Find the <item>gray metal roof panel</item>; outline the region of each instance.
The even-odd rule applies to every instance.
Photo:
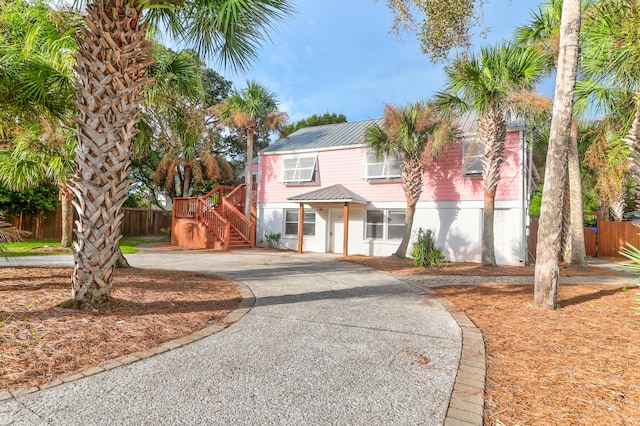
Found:
[[[369,202],[362,197],[346,188],[342,184],[337,184],[329,187],[323,188],[288,198],[289,201],[307,202],[311,201],[320,202],[355,202],[365,204]]]
[[[278,141],[261,151],[260,154],[266,154],[287,151],[308,150],[348,146],[353,145],[361,145],[365,143],[364,134],[366,128],[377,122],[380,123],[380,120],[363,120],[363,121],[340,123],[310,127],[300,129],[285,138]]]

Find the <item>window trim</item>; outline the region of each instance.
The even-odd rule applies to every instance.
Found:
[[[365,240],[390,241],[400,241],[403,237],[395,238],[389,238],[389,226],[394,226],[401,227],[398,225],[390,225],[390,219],[389,215],[393,213],[403,213],[406,220],[406,209],[390,208],[388,209],[367,209],[365,214],[364,227],[364,234]],[[368,229],[370,225],[380,225],[377,223],[369,222],[369,212],[382,212],[382,236],[378,237],[368,236]],[[403,219],[402,227],[404,235],[404,228],[405,224]]]
[[[288,237],[298,236],[299,224],[299,209],[284,209],[283,218],[284,225],[283,230],[283,236]],[[303,235],[309,237],[316,237],[317,212],[313,209],[309,208],[304,208],[304,215],[313,214],[313,222],[304,220],[303,227],[309,224],[313,223],[314,228],[312,233],[305,233],[303,228]],[[296,223],[296,233],[287,233],[287,224],[293,224]],[[287,221],[287,212],[295,212],[296,221]]]
[[[383,159],[379,160],[373,150],[367,149],[364,154],[364,158],[360,177],[368,182],[393,181],[398,181],[402,179],[401,169],[404,159],[402,155],[385,155]],[[383,171],[381,175],[369,175],[369,166],[376,165],[381,165]],[[389,170],[394,165],[398,166],[398,174],[393,174],[387,173],[388,168]],[[369,161],[372,159],[376,161]]]
[[[299,154],[287,155],[282,157],[277,181],[286,186],[295,186],[293,185],[302,186],[312,184],[316,184],[318,180],[318,156],[316,152],[311,154]],[[304,170],[311,170],[311,173],[308,179],[285,179],[285,173],[292,171],[294,177],[302,172]],[[301,160],[313,158],[314,162],[312,167],[300,167]],[[292,168],[286,168],[285,165],[286,161],[296,159],[296,166]]]
[[[482,177],[482,165],[484,157],[482,146],[476,137],[471,138],[464,138],[462,141],[462,149],[461,168],[462,176],[470,178],[478,177]],[[470,153],[471,147],[473,147],[473,153]]]

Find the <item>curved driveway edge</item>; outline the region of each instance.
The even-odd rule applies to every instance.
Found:
[[[0,392],[0,401],[18,397],[57,386],[87,377],[144,359],[172,350],[199,340],[217,333],[241,319],[251,308],[255,303],[255,298],[249,287],[242,283],[234,282],[238,287],[239,293],[242,298],[236,309],[232,311],[224,319],[225,325],[212,325],[185,336],[167,341],[147,350],[135,352],[102,362],[97,366],[63,374],[52,381],[41,385],[28,388],[17,388],[6,390]]]
[[[332,261],[332,256],[260,251],[238,251],[229,253],[167,252],[141,253],[127,257],[135,267],[156,267],[210,273],[247,285],[255,295],[255,305],[238,323],[213,335],[164,353],[72,382],[0,402],[0,424],[341,424],[444,424],[462,349],[460,328],[440,302],[425,303],[424,292],[395,278],[355,265]]]

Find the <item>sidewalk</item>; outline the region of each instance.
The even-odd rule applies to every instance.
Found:
[[[147,251],[127,256],[132,266],[173,269],[213,273],[246,284],[255,295],[255,305],[240,321],[214,335],[165,353],[73,382],[0,402],[0,425],[79,424],[87,425],[282,424],[417,424],[436,425],[443,424],[458,369],[462,342],[460,328],[449,312],[437,301],[426,302],[422,291],[390,276],[348,263],[332,261],[329,255],[247,250],[226,253],[171,251]],[[43,263],[70,264],[70,256],[22,258],[28,264]]]

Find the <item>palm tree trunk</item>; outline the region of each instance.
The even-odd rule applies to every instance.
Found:
[[[568,153],[568,177],[570,190],[569,194],[570,210],[570,254],[567,260],[572,267],[584,269],[588,268],[586,261],[586,252],[584,236],[582,193],[582,186],[579,161],[577,139],[577,130],[574,128],[571,135],[571,142]]]
[[[245,175],[245,181],[246,185],[245,192],[245,205],[244,212],[247,219],[251,220],[251,207],[253,196],[252,192],[253,186],[252,170],[253,156],[254,130],[250,128],[247,128],[247,159]]]
[[[149,43],[145,41],[145,26],[141,24],[141,2],[130,0],[94,0],[88,6],[77,55],[78,93],[76,104],[80,113],[76,119],[78,138],[76,154],[77,173],[69,183],[78,200],[74,205],[78,213],[78,221],[76,226],[77,250],[74,254],[73,293],[75,307],[103,303],[109,300],[115,266],[119,256],[118,246],[122,216],[120,209],[126,198],[131,185],[127,179],[129,172],[131,144],[140,110],[142,86],[150,81],[145,78],[145,66],[153,60],[148,56]]]
[[[189,197],[190,186],[191,176],[191,166],[187,164],[185,164],[184,169],[184,178],[182,188],[182,197]]]
[[[403,187],[407,203],[407,207],[405,215],[405,226],[402,240],[397,250],[393,255],[404,260],[411,237],[413,224],[417,204],[422,192],[423,180],[423,168],[421,156],[413,157],[406,156],[402,166]]]
[[[561,24],[558,62],[549,146],[547,156],[538,237],[534,282],[534,304],[538,307],[552,309],[556,308],[559,271],[558,258],[560,247],[560,235],[562,220],[562,200],[567,160],[567,148],[571,143],[571,133],[573,98],[576,83],[581,19],[581,0],[565,0],[563,4]]]
[[[62,226],[61,247],[71,247],[72,243],[73,227],[73,206],[72,202],[73,198],[73,192],[68,189],[66,185],[59,185],[60,198],[61,202]]]
[[[631,153],[629,160],[629,176],[634,185],[633,191],[634,197],[634,210],[633,221],[640,221],[640,138],[640,92],[635,94],[636,110],[634,116],[632,125],[624,141],[629,145]]]
[[[562,218],[560,251],[563,261],[567,262],[570,255],[571,247],[571,236],[570,234],[571,230],[570,223],[571,219],[570,200],[570,190],[568,177],[565,177],[565,182],[563,195],[562,212]]]
[[[503,116],[503,112],[490,108],[487,112],[483,114],[480,120],[478,134],[478,138],[483,148],[483,183],[484,195],[483,226],[481,260],[482,266],[496,266],[494,239],[494,220],[495,196],[500,176],[500,170],[503,159],[503,153],[506,140],[507,127],[506,122]]]

